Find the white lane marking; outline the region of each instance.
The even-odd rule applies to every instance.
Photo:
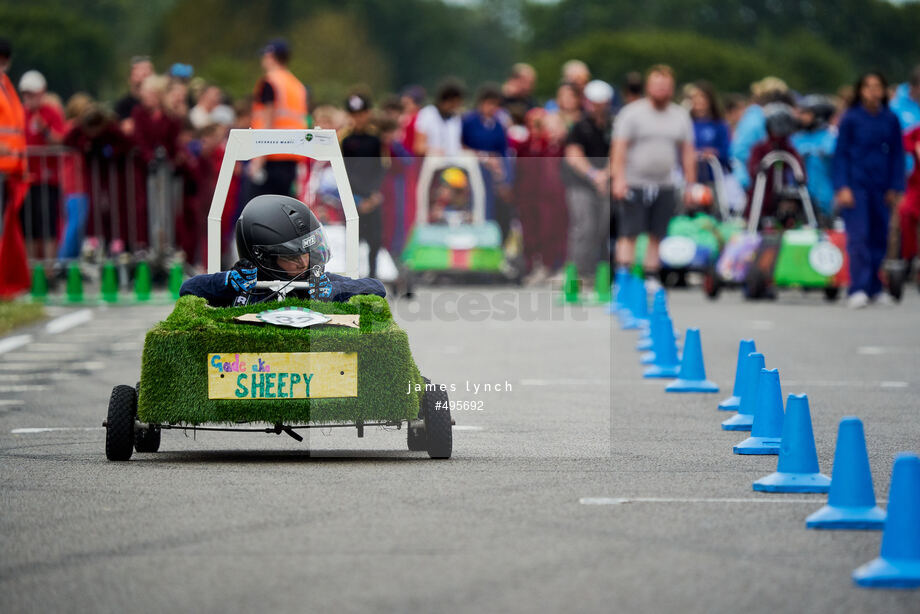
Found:
[[[136,342],[119,342],[111,345],[111,349],[114,351],[139,351],[143,349],[143,344]]]
[[[24,405],[24,401],[20,400],[14,400],[2,399],[0,402],[0,407],[9,406],[20,406]]]
[[[879,355],[883,354],[887,352],[886,348],[881,347],[877,346],[862,346],[857,349],[857,353],[863,355]]]
[[[13,383],[18,382],[23,382],[49,380],[57,380],[61,381],[70,380],[74,380],[80,378],[80,374],[69,372],[48,371],[44,372],[7,373],[0,373],[0,383],[9,382]]]
[[[39,391],[44,390],[49,387],[45,385],[30,385],[14,385],[4,386],[0,385],[0,393],[14,392],[18,392]]]
[[[617,505],[633,503],[755,503],[809,503],[813,504],[820,502],[820,498],[806,499],[772,498],[651,498],[647,497],[625,498],[597,497],[584,497],[579,499],[579,503],[583,505]]]
[[[83,344],[79,343],[55,343],[35,342],[30,345],[28,351],[31,352],[67,352],[72,353],[79,350]]]
[[[26,334],[23,335],[17,335],[8,337],[0,340],[0,354],[2,354],[18,348],[31,342],[33,336]]]
[[[45,331],[50,334],[58,334],[65,331],[85,323],[91,320],[93,316],[91,309],[83,309],[59,317],[47,323],[45,327]]]
[[[835,380],[789,380],[782,383],[786,386],[794,386],[798,387],[802,386],[829,387],[862,387],[873,388],[877,387],[888,388],[904,388],[909,386],[909,382],[899,381],[883,381],[879,382],[873,381]]]
[[[752,320],[750,323],[752,329],[764,331],[765,330],[771,330],[775,327],[775,323],[773,321],[761,320]]]
[[[44,366],[38,366],[29,361],[20,363],[16,362],[0,362],[0,371],[17,372],[57,371],[64,370],[78,372],[103,370],[106,366],[106,363],[98,361],[77,362],[61,365],[51,362]]]
[[[104,430],[104,427],[27,427],[23,428],[18,428],[10,430],[11,434],[33,434],[49,432],[80,431],[93,431]]]
[[[52,354],[48,353],[22,352],[10,357],[16,361],[33,362],[43,362],[51,364],[61,362],[75,362],[79,361],[81,357],[85,357],[86,353],[79,353],[75,352],[69,353],[56,353]]]
[[[482,431],[483,427],[479,426],[465,425],[455,425],[451,428],[454,430],[463,431]]]
[[[569,385],[610,385],[611,379],[585,379],[563,378],[557,379],[524,379],[520,380],[520,384],[524,386],[546,386]]]

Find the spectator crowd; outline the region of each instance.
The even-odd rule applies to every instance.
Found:
[[[6,75],[15,54],[6,40],[0,40],[3,96],[0,100],[0,171],[3,179],[4,230],[14,221],[8,211],[19,187],[24,201],[17,218],[30,260],[70,260],[93,250],[106,256],[126,253],[182,254],[190,267],[201,268],[205,255],[205,222],[229,132],[233,128],[329,128],[338,132],[361,221],[361,238],[369,245],[371,276],[381,248],[398,258],[415,224],[476,222],[466,174],[450,162],[458,156],[476,156],[485,186],[484,217],[497,223],[507,248],[519,244],[527,283],[538,284],[557,277],[564,264],[572,261],[587,284],[600,261],[631,266],[638,234],[649,235],[643,266],[652,278],[660,269],[657,247],[675,213],[698,205],[691,187],[724,177],[718,192],[733,215],[749,216],[754,179],[766,154],[780,149],[794,156],[804,169],[811,198],[825,224],[842,217],[847,232],[852,307],[886,300],[877,272],[892,248],[908,264],[916,257],[920,199],[920,66],[903,83],[890,85],[881,73],[864,74],[854,87],[825,95],[792,91],[780,78],[768,76],[751,84],[749,93],[718,93],[713,86],[660,64],[612,83],[595,78],[584,61],[570,60],[557,75],[543,77],[527,64],[514,64],[503,83],[484,83],[474,90],[450,76],[430,92],[415,84],[387,96],[356,87],[341,104],[313,104],[309,89],[287,67],[291,52],[284,40],[271,41],[260,53],[263,75],[249,96],[233,99],[217,85],[195,76],[193,66],[176,63],[160,74],[149,56],[131,58],[125,94],[111,105],[79,92],[63,102],[39,72],[28,69],[14,85]],[[332,175],[320,162],[275,154],[236,165],[223,228],[229,233],[242,206],[256,194],[281,193],[300,197],[329,225],[343,220]],[[417,191],[421,161],[427,157],[441,161],[430,190]],[[768,181],[761,214],[782,218],[781,200]],[[535,98],[537,78],[559,79],[555,96],[546,102]],[[427,219],[419,216],[418,194],[428,193]]]

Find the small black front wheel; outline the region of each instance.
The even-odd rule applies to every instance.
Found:
[[[106,438],[105,449],[107,459],[113,461],[127,461],[132,457],[135,441],[135,421],[137,409],[137,393],[134,387],[126,385],[119,385],[114,387],[110,398],[106,423]]]
[[[135,440],[135,450],[139,453],[154,453],[159,450],[161,439],[161,431],[160,426],[152,425],[147,428],[142,429],[137,432]]]
[[[424,413],[425,433],[427,441],[427,450],[430,457],[434,459],[445,459],[450,458],[452,451],[452,423],[450,413],[448,396],[446,391],[437,386],[433,386],[431,390],[426,390],[422,399],[422,409]]]
[[[408,450],[414,452],[427,451],[427,440],[426,433],[424,428],[415,428],[410,425],[407,428],[407,442]],[[423,418],[423,411],[420,411],[420,418]]]
[[[834,286],[829,286],[824,288],[824,297],[827,302],[834,302],[838,299],[840,291],[840,287]]]

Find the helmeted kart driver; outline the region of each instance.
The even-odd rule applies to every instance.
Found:
[[[195,276],[184,282],[180,290],[180,296],[195,295],[206,299],[210,305],[218,307],[245,305],[273,299],[277,292],[255,289],[256,281],[287,281],[308,282],[309,290],[297,289],[285,294],[296,297],[330,301],[344,301],[354,295],[371,294],[385,297],[385,288],[379,280],[370,278],[356,279],[325,272],[324,268],[331,256],[322,225],[306,205],[295,198],[279,195],[262,195],[254,198],[246,204],[236,224],[236,245],[240,259],[231,270]]]

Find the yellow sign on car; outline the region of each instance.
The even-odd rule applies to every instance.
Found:
[[[304,352],[300,353],[208,353],[208,395],[210,399],[289,399],[351,397],[357,397],[357,353],[331,352]]]

